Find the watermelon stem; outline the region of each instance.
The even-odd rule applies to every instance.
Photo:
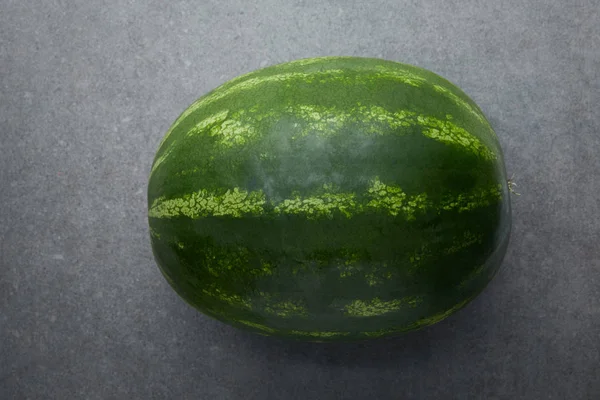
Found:
[[[513,174],[510,179],[507,180],[508,186],[509,191],[513,194],[520,196],[520,193],[516,192],[515,188],[517,185],[514,181],[514,174]]]

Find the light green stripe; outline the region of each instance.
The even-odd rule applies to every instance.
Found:
[[[488,126],[488,122],[481,113],[477,110],[468,102],[457,95],[449,89],[443,86],[434,84],[433,87],[437,92],[445,96],[454,102],[458,106],[467,110],[484,125]]]
[[[410,327],[412,329],[432,325],[443,320],[451,315],[466,305],[473,298],[471,297],[457,304],[451,308],[443,312],[441,312],[430,317],[421,319],[414,324]]]
[[[398,63],[392,67],[385,65],[368,66],[362,67],[353,65],[350,70],[342,69],[328,69],[323,71],[303,72],[288,72],[271,75],[251,77],[261,71],[253,71],[239,76],[229,81],[211,93],[198,99],[181,114],[166,133],[159,145],[159,150],[172,133],[183,120],[198,110],[230,95],[237,95],[245,91],[254,90],[264,83],[275,82],[285,83],[297,79],[310,83],[317,81],[321,84],[332,80],[347,83],[367,82],[382,79],[388,79],[412,86],[417,87],[428,85],[460,107],[465,109],[483,124],[488,127],[492,135],[496,136],[484,116],[468,102],[457,95],[449,88],[436,84],[429,84],[428,80],[418,73],[413,72]],[[348,57],[319,57],[321,58],[303,59],[297,60],[281,65],[283,67],[306,66],[323,62],[348,59]],[[351,72],[368,73],[357,78],[350,75]]]
[[[234,96],[246,91],[257,89],[261,84],[272,82],[278,82],[283,83],[298,79],[311,83],[316,81],[323,83],[330,81],[336,81],[345,83],[366,82],[382,78],[394,80],[402,83],[417,87],[421,86],[427,80],[422,77],[409,71],[382,67],[377,69],[380,70],[371,76],[363,76],[356,78],[348,75],[349,71],[342,69],[329,69],[324,71],[307,73],[299,72],[291,72],[283,73],[267,76],[260,76],[252,78],[247,78],[254,73],[246,74],[235,79],[236,84],[227,84],[227,88],[218,89],[211,93],[198,99],[183,112],[174,123],[167,132],[160,143],[159,148],[163,145],[170,135],[185,118],[194,113],[201,107],[206,107],[215,102],[228,96]],[[365,68],[363,71],[368,72],[373,70]],[[359,67],[352,71],[362,71]],[[306,65],[313,62],[305,62]]]
[[[351,193],[336,193],[332,191],[333,186],[324,185],[325,193],[308,197],[304,197],[298,196],[291,199],[285,199],[273,207],[276,214],[291,215],[303,215],[310,219],[316,219],[322,217],[331,218],[336,211],[341,213],[350,218],[356,211],[359,206],[355,200],[355,194]]]
[[[471,104],[467,101],[457,95],[449,89],[445,87],[438,85],[433,85],[433,87],[437,92],[442,94],[452,101],[461,108],[465,109],[473,116],[483,125],[488,129],[490,135],[497,143],[497,136],[496,134],[483,114]]]
[[[163,139],[159,147],[166,141],[169,136],[185,118],[194,113],[202,107],[206,107],[218,100],[231,95],[235,95],[248,90],[254,89],[261,84],[276,81],[283,82],[299,78],[304,78],[315,75],[315,73],[311,74],[289,72],[291,73],[285,73],[262,77],[248,78],[235,85],[229,86],[225,89],[215,91],[198,99],[184,111],[171,127]]]
[[[444,250],[446,254],[453,254],[458,252],[471,246],[476,243],[481,244],[483,240],[483,234],[475,234],[469,231],[465,231],[462,235],[463,236],[453,241],[452,245]]]
[[[299,59],[287,62],[284,64],[279,65],[292,66],[306,66],[315,64],[341,60],[353,60],[353,57],[345,56],[326,56],[322,57],[318,57]]]
[[[402,214],[409,220],[414,220],[417,213],[424,211],[428,208],[427,201],[427,197],[425,193],[413,196],[408,196],[398,185],[389,185],[383,184],[377,177],[368,190],[368,194],[371,199],[367,204],[368,208],[379,210],[384,210],[390,215],[395,216]]]
[[[160,239],[161,235],[157,232],[156,231],[154,228],[150,227],[149,229],[150,233],[151,236],[157,239]]]
[[[452,116],[448,115],[446,119],[441,119],[407,110],[402,110],[391,112],[379,106],[365,106],[360,104],[347,111],[337,109],[333,107],[326,107],[310,105],[295,105],[289,107],[284,111],[303,121],[299,126],[299,133],[293,137],[310,135],[329,136],[339,134],[344,125],[350,123],[358,123],[370,126],[365,130],[366,134],[402,134],[409,132],[401,127],[420,126],[422,134],[432,139],[448,144],[460,146],[487,160],[494,160],[498,157],[476,137],[461,127],[452,122]],[[381,129],[381,125],[391,128],[390,130]]]
[[[422,134],[434,140],[447,144],[459,146],[487,160],[494,160],[498,157],[476,137],[451,121],[452,116],[442,119],[405,110],[390,112],[381,107],[358,105],[346,111],[337,108],[303,104],[286,107],[280,115],[274,111],[270,111],[265,114],[259,114],[250,109],[247,113],[243,110],[232,114],[227,110],[222,110],[202,120],[188,132],[187,136],[206,134],[217,138],[216,144],[225,148],[242,147],[248,143],[259,138],[261,133],[256,129],[256,122],[278,118],[288,114],[297,120],[292,127],[296,130],[291,139],[314,135],[321,137],[335,136],[343,132],[343,127],[349,123],[365,125],[365,135],[393,134],[400,135],[411,132],[403,128],[419,125]],[[151,174],[172,154],[172,148],[168,148],[154,163]],[[384,126],[391,129],[382,129]]]
[[[423,299],[415,296],[407,297],[406,298],[387,301],[381,301],[378,297],[368,301],[362,300],[356,300],[352,302],[345,307],[345,314],[352,317],[366,317],[379,316],[397,311],[405,307],[415,307],[423,301]]]
[[[195,125],[186,135],[191,136],[199,132],[204,132],[208,128],[212,126],[212,125],[221,124],[226,120],[229,115],[229,109],[225,109],[207,117]]]
[[[287,302],[281,302],[270,304],[264,306],[264,312],[280,317],[284,318],[299,317],[304,317],[308,316],[308,311],[305,305],[301,304],[297,302],[285,301]]]
[[[360,68],[349,71],[342,69],[329,69],[322,71],[317,71],[308,73],[300,72],[289,72],[265,76],[260,76],[251,78],[247,78],[234,85],[229,86],[222,90],[218,90],[200,99],[190,106],[182,116],[184,118],[197,110],[198,108],[207,106],[225,97],[238,95],[242,92],[257,89],[260,85],[273,82],[284,83],[295,80],[302,80],[308,83],[318,82],[323,83],[334,81],[345,83],[355,83],[366,82],[381,79],[388,79],[419,87],[427,80],[409,71],[390,69],[382,69],[372,75],[366,75],[354,76],[348,74],[354,72],[361,72]],[[371,71],[369,68],[362,71],[367,72]]]
[[[263,213],[263,206],[265,203],[264,193],[258,191],[254,192],[249,192],[236,188],[219,195],[215,195],[203,189],[180,198],[171,199],[167,200],[162,197],[155,200],[149,211],[149,216],[156,218],[165,218],[179,216],[186,216],[193,219],[209,216],[223,216],[240,217],[253,214],[258,215]]]
[[[501,199],[502,197],[502,186],[498,184],[485,189],[479,189],[474,192],[466,194],[462,193],[455,197],[449,197],[438,207],[438,211],[453,211],[463,212],[475,209],[485,205],[489,205]]]
[[[288,333],[295,335],[304,336],[315,338],[330,338],[343,336],[347,336],[351,334],[350,332],[329,331],[319,332],[312,332],[293,330]]]
[[[320,57],[318,58],[314,58],[300,59],[291,61],[273,66],[267,67],[265,68],[271,68],[279,66],[286,68],[291,67],[306,66],[327,61],[347,58],[345,57]],[[229,80],[223,84],[223,88],[231,87],[237,85],[238,83],[247,79],[253,75],[257,75],[264,71],[264,69],[260,69],[245,73]]]
[[[155,160],[153,164],[151,169],[150,176],[151,177],[152,175],[158,168],[164,162],[165,162],[172,152],[173,151],[173,147],[169,147],[171,148],[166,149],[162,155]]]
[[[470,297],[454,306],[446,311],[438,313],[430,317],[424,318],[406,326],[401,326],[389,329],[385,329],[377,331],[365,332],[361,333],[366,336],[371,337],[379,337],[394,333],[412,330],[427,326],[432,325],[443,320],[451,315],[467,304],[474,297]]]
[[[398,185],[387,185],[375,178],[365,194],[368,202],[359,204],[354,193],[341,193],[336,191],[333,185],[324,185],[322,193],[311,196],[299,196],[276,203],[269,203],[273,215],[300,215],[308,219],[331,218],[338,212],[349,218],[357,214],[372,211],[383,212],[395,217],[402,216],[407,220],[414,220],[419,213],[433,208],[438,212],[454,210],[460,212],[468,211],[495,203],[501,198],[501,185],[496,185],[483,189],[478,189],[470,193],[462,193],[456,196],[449,196],[439,204],[429,202],[425,193],[409,196]],[[210,216],[227,216],[238,218],[248,215],[265,215],[266,196],[262,190],[249,192],[239,188],[235,188],[219,195],[203,189],[179,198],[169,199],[162,197],[155,200],[149,210],[149,216],[155,218],[166,218],[184,216],[194,219]]]
[[[386,131],[376,125],[380,124],[393,129],[396,134],[402,133],[401,127],[420,126],[424,135],[438,141],[463,147],[488,160],[494,160],[498,157],[478,138],[451,121],[452,116],[448,115],[445,120],[407,110],[392,112],[378,106],[359,105],[346,111],[331,107],[301,104],[288,107],[280,113],[272,110],[265,114],[257,114],[255,106],[246,113],[243,109],[231,115],[228,109],[221,110],[197,123],[186,135],[191,136],[207,133],[220,139],[217,144],[226,147],[243,146],[261,134],[256,129],[256,122],[269,119],[273,120],[287,113],[300,121],[294,125],[298,130],[296,137],[311,135],[328,136],[338,134],[343,126],[350,122],[370,126],[364,131],[368,134],[381,134]],[[234,95],[241,91],[254,89],[262,83],[274,81],[286,81],[299,78],[311,82],[315,79],[319,79],[319,74],[325,75],[332,79],[352,79],[345,76],[345,70],[330,70],[319,73],[288,73],[262,77],[250,78],[238,84],[211,94],[198,100],[180,116],[166,134],[159,146],[159,150],[180,122],[198,109],[229,95]],[[483,116],[467,102],[442,86],[434,85],[435,89],[475,116],[489,131],[493,138],[497,137]],[[417,76],[409,73],[402,74],[392,71],[363,79],[373,79],[382,77],[400,80],[405,84],[422,85]],[[169,157],[172,151],[168,148],[153,164],[151,174]]]
[[[215,288],[211,291],[204,289],[201,291],[208,296],[228,304],[233,307],[245,309],[251,309],[252,307],[250,300],[245,299],[238,295],[232,294],[228,294],[218,288]]]
[[[236,322],[262,331],[265,332],[272,333],[276,333],[275,329],[271,328],[267,326],[249,321],[243,320],[237,320]]]
[[[245,131],[240,129],[240,125],[236,126],[237,120],[226,121],[230,111],[226,109],[218,112],[204,119],[188,132],[188,136],[191,136],[198,132],[202,132],[214,125],[214,129],[210,131],[212,135],[220,135],[222,138],[222,143],[226,144],[231,141],[236,142],[236,137],[240,137]],[[162,155],[155,160],[151,170],[150,175],[169,157],[173,150],[171,146],[165,150]],[[163,144],[174,129],[174,125],[167,133],[159,145],[159,150]]]

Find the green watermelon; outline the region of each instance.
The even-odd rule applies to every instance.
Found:
[[[300,60],[265,68],[233,79],[197,100],[176,120],[160,144],[150,174],[148,192],[148,217],[153,254],[164,276],[179,295],[198,310],[221,321],[262,334],[316,341],[342,341],[386,336],[434,324],[458,310],[479,294],[499,269],[508,244],[511,222],[510,200],[502,151],[495,133],[477,105],[457,87],[432,72],[409,65],[377,59],[346,57],[326,57]]]

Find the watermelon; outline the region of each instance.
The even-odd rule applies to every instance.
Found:
[[[510,200],[503,155],[498,139],[479,107],[459,88],[434,73],[417,67],[379,59],[348,57],[327,57],[298,60],[261,69],[236,78],[201,97],[179,116],[161,141],[150,172],[148,188],[148,214],[151,245],[155,259],[166,280],[183,299],[203,313],[229,324],[263,334],[312,341],[345,341],[387,336],[428,326],[456,312],[479,294],[499,269],[508,244],[511,222]]]

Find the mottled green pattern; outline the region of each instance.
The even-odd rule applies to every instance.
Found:
[[[371,73],[357,79],[349,78],[346,70],[340,69],[335,69],[318,72],[305,73],[293,72],[257,77],[249,77],[239,80],[235,86],[231,85],[227,88],[220,91],[216,91],[200,99],[189,107],[180,117],[178,121],[181,121],[202,107],[206,107],[218,100],[231,96],[234,97],[242,92],[260,90],[260,86],[265,84],[274,82],[291,85],[295,83],[294,81],[303,81],[309,83],[317,83],[337,82],[341,84],[359,84],[365,82],[383,79],[395,80],[413,86],[417,87],[426,82],[424,78],[410,72],[388,69],[384,68],[374,74]],[[178,123],[177,121],[164,138],[165,141],[171,132],[177,127]]]
[[[277,204],[267,201],[262,191],[248,192],[240,188],[228,189],[221,195],[210,193],[205,189],[174,199],[157,198],[150,207],[149,216],[153,218],[167,218],[185,216],[194,219],[209,216],[229,216],[237,218],[252,215],[301,215],[308,219],[331,218],[337,212],[348,218],[361,213],[370,212],[382,212],[394,217],[401,215],[408,220],[415,220],[418,213],[430,209],[464,212],[475,208],[484,207],[501,199],[501,186],[495,184],[492,188],[478,189],[470,193],[462,193],[447,198],[440,205],[428,202],[426,193],[409,196],[398,186],[384,184],[376,176],[364,196],[366,203],[360,203],[355,193],[338,193],[330,191],[333,185],[324,185],[325,193],[307,197],[298,196],[292,199],[285,199]]]
[[[498,185],[480,190],[473,193],[462,193],[455,196],[448,197],[441,205],[441,209],[447,211],[453,211],[464,212],[485,206],[497,202],[502,199],[502,184],[498,184]]]
[[[262,324],[257,323],[250,321],[242,320],[238,320],[235,322],[244,325],[248,327],[254,328],[260,331],[270,333],[274,333],[277,331],[274,329],[269,327]]]
[[[292,336],[307,337],[317,339],[328,339],[348,336],[352,334],[351,332],[328,332],[324,331],[320,332],[309,332],[297,330],[293,330],[288,333]]]
[[[407,326],[401,326],[375,331],[366,331],[361,334],[371,338],[387,336],[391,334],[413,330],[432,325],[443,320],[465,306],[472,298],[468,298],[455,305],[446,311],[440,312],[428,317],[420,319]]]
[[[476,234],[468,231],[464,231],[458,240],[455,240],[453,244],[448,248],[445,251],[446,254],[450,254],[458,252],[470,246],[478,243],[482,243],[483,239],[482,234]]]
[[[357,205],[354,193],[325,193],[317,196],[307,197],[303,198],[299,196],[293,199],[286,199],[277,205],[273,205],[273,211],[277,214],[300,215],[304,216],[310,219],[314,219],[322,217],[332,217],[335,212],[339,212],[349,218],[357,209]]]
[[[270,304],[264,307],[264,312],[284,318],[295,317],[306,317],[309,315],[308,311],[305,306],[297,302],[287,301]]]
[[[382,60],[341,57],[300,60],[270,67],[235,78],[199,99],[179,116],[161,141],[153,163],[148,186],[148,211],[152,248],[158,264],[169,284],[191,305],[217,319],[266,335],[278,335],[310,341],[341,341],[386,336],[434,324],[459,309],[482,290],[498,269],[506,250],[510,228],[510,206],[502,153],[496,136],[478,106],[457,87],[433,73],[411,66]]]
[[[348,57],[324,57],[296,61],[264,69],[260,71],[250,72],[230,81],[222,86],[220,90],[216,90],[198,100],[189,107],[175,122],[164,137],[161,144],[165,143],[171,134],[181,122],[194,113],[220,100],[227,100],[227,98],[234,98],[244,92],[251,92],[260,91],[263,85],[275,82],[290,87],[296,86],[300,82],[325,84],[332,81],[340,84],[353,85],[386,81],[393,81],[419,88],[425,86],[429,86],[458,106],[464,108],[483,123],[487,124],[485,118],[472,104],[456,93],[457,88],[450,88],[447,84],[433,83],[433,74],[423,73],[427,71],[404,64],[374,60],[364,59],[364,66],[359,63],[354,63],[353,70],[362,74],[350,79],[347,68],[327,68],[328,65],[333,65],[337,60],[341,64],[352,63],[353,59]],[[295,67],[300,68],[313,66],[318,64],[324,69],[307,72],[290,71]],[[493,131],[489,129],[493,136]]]
[[[367,204],[367,209],[384,210],[392,216],[396,216],[401,213],[409,220],[414,220],[416,212],[423,211],[428,207],[426,193],[410,196],[403,192],[400,187],[392,185],[386,185],[376,178],[367,193],[371,199]]]
[[[202,292],[206,295],[218,299],[218,300],[237,308],[250,309],[252,308],[251,301],[245,299],[240,295],[224,293],[222,289],[216,287],[211,290],[203,289]]]
[[[437,84],[432,86],[434,89],[442,94],[469,111],[472,115],[485,125],[489,127],[490,134],[495,137],[495,132],[490,128],[489,124],[481,112],[473,105],[469,102],[461,98],[448,88]]]
[[[263,206],[265,202],[264,194],[260,191],[250,192],[245,191],[235,187],[233,190],[227,190],[221,195],[215,195],[203,189],[180,198],[172,199],[167,200],[163,198],[156,199],[149,212],[149,217],[160,218],[180,216],[185,216],[195,219],[208,216],[222,216],[241,217],[245,215],[259,215],[263,213]]]
[[[345,307],[346,314],[353,317],[368,317],[377,316],[397,311],[406,306],[415,307],[423,300],[421,298],[413,296],[408,298],[398,299],[387,301],[383,301],[376,297],[376,298],[367,301],[363,300],[356,300]]]
[[[278,112],[272,110],[262,113],[256,113],[257,109],[241,110],[233,114],[228,110],[221,110],[205,118],[188,131],[187,136],[206,134],[217,138],[215,144],[223,148],[243,147],[261,138],[264,133],[256,129],[255,124],[266,121],[275,122],[279,119],[292,118],[295,122],[292,126],[295,132],[290,138],[295,139],[312,135],[329,137],[342,134],[344,127],[362,125],[361,130],[366,135],[404,135],[412,133],[411,127],[418,127],[423,135],[446,144],[459,146],[487,160],[493,160],[498,156],[476,137],[452,121],[452,116],[448,115],[443,119],[407,110],[389,111],[379,106],[367,106],[359,104],[346,109],[308,104],[295,104],[283,108]],[[152,169],[153,173],[172,153],[172,149],[168,146],[164,152],[155,162]]]

